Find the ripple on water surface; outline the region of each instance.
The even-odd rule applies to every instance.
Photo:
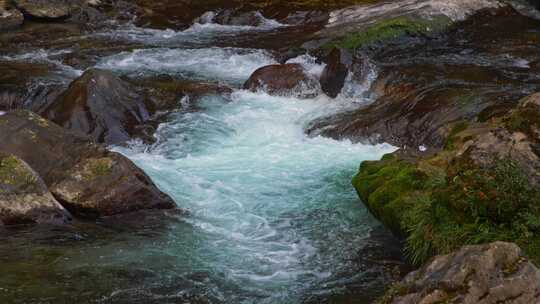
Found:
[[[0,262],[14,260],[3,253],[14,255],[9,248],[17,248],[21,263],[11,264],[13,275],[0,277],[0,301],[5,294],[9,300],[31,295],[34,299],[24,303],[38,303],[43,299],[73,298],[78,301],[110,303],[166,303],[170,302],[207,303],[300,303],[309,296],[342,293],[343,285],[371,280],[367,268],[357,264],[359,250],[372,229],[378,226],[359,201],[349,182],[361,160],[377,159],[395,149],[388,145],[364,145],[318,137],[309,139],[304,133],[303,126],[314,118],[350,107],[350,102],[319,97],[312,100],[301,100],[236,90],[226,103],[220,96],[208,96],[199,102],[200,111],[172,113],[158,129],[156,143],[150,147],[138,143],[114,149],[126,155],[144,169],[161,188],[175,199],[180,207],[191,210],[190,216],[175,218],[165,227],[150,225],[140,232],[125,234],[107,230],[104,237],[68,232],[65,242],[54,238],[58,245],[40,245],[42,240],[29,246],[22,245],[0,246]],[[263,50],[228,48],[180,49],[161,48],[137,50],[104,58],[97,66],[130,74],[167,73],[192,78],[215,79],[236,85],[241,83],[257,68],[275,62],[271,55]],[[302,63],[312,74],[319,74],[323,68],[305,56],[292,61]]]
[[[303,292],[324,281],[332,281],[335,273],[345,268],[356,253],[358,244],[375,224],[359,203],[349,181],[361,160],[378,158],[394,149],[388,145],[370,146],[321,138],[309,138],[304,135],[302,126],[314,115],[322,114],[332,107],[324,97],[314,100],[299,100],[238,91],[233,94],[231,103],[223,103],[214,97],[208,97],[202,105],[205,110],[197,113],[174,114],[170,122],[161,126],[158,135],[158,142],[150,149],[143,152],[137,147],[118,149],[144,168],[162,189],[173,196],[181,207],[190,209],[192,213],[187,222],[193,225],[198,242],[187,249],[182,234],[171,233],[171,244],[166,251],[180,259],[174,268],[181,268],[183,253],[194,251],[194,255],[203,269],[211,269],[210,282],[225,281],[237,291],[216,290],[227,303],[297,303]]]
[[[170,74],[189,78],[219,80],[226,81],[235,84],[241,83],[247,79],[253,71],[260,67],[267,65],[276,63],[275,59],[266,51],[253,49],[225,48],[183,49],[159,48],[161,49],[140,49],[129,52],[125,52],[104,58],[98,63],[97,67],[108,69],[130,74]]]

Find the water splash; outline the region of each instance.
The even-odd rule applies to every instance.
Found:
[[[224,274],[224,279],[210,274],[208,286],[220,286],[220,281],[225,280],[236,289],[233,293],[223,286],[210,293],[228,303],[297,303],[305,291],[332,278],[341,269],[346,268],[355,249],[350,240],[365,237],[373,223],[358,201],[348,182],[359,162],[368,159],[376,159],[395,149],[388,145],[371,146],[323,138],[307,138],[302,127],[315,116],[325,115],[335,102],[323,96],[313,100],[302,100],[236,90],[231,96],[232,102],[225,103],[217,96],[205,98],[200,105],[204,111],[188,113],[175,113],[157,132],[157,143],[149,149],[133,146],[115,148],[145,169],[162,189],[173,196],[180,206],[191,210],[191,216],[187,221],[203,241],[196,245],[200,254],[196,258],[213,273]],[[179,257],[176,267],[184,269],[185,249],[178,241],[184,236],[172,232],[170,253]],[[344,250],[338,255],[328,252],[329,247]],[[337,220],[344,211],[350,220]]]
[[[102,59],[97,65],[97,67],[113,70],[126,73],[147,74],[162,74],[164,73],[189,78],[212,80],[223,80],[235,84],[241,83],[250,76],[253,71],[260,67],[267,65],[276,63],[275,59],[267,51],[252,49],[226,48],[182,49],[160,48],[162,49],[140,49],[129,52],[125,52]]]
[[[253,33],[270,31],[287,26],[272,19],[268,19],[258,13],[261,23],[255,26],[222,25],[212,21],[215,16],[215,12],[208,12],[203,15],[187,29],[182,31],[177,31],[170,29],[161,30],[157,29],[143,28],[130,24],[125,25],[116,29],[94,34],[94,36],[111,38],[113,40],[139,43],[154,46],[175,46],[182,47],[186,45],[193,46],[204,46],[209,45],[218,40],[233,39],[237,35],[243,33]]]

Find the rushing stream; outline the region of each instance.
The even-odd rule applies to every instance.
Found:
[[[395,149],[388,145],[371,146],[317,137],[310,138],[304,134],[304,126],[313,119],[351,106],[351,101],[344,98],[334,100],[321,96],[311,100],[277,97],[235,89],[230,96],[209,95],[196,101],[196,110],[189,107],[170,114],[157,130],[155,145],[146,145],[135,141],[126,146],[111,147],[130,158],[146,171],[161,189],[172,196],[180,207],[190,212],[185,216],[170,215],[166,225],[148,226],[134,232],[118,232],[104,224],[102,237],[55,228],[34,238],[31,248],[21,237],[26,235],[26,231],[11,236],[8,243],[19,252],[11,252],[2,247],[2,261],[11,263],[12,270],[0,279],[0,297],[16,303],[63,303],[69,299],[85,302],[112,303],[314,303],[333,295],[347,294],[345,286],[356,286],[369,295],[379,277],[372,273],[375,266],[360,263],[362,252],[379,226],[359,201],[349,182],[361,161],[378,158]],[[133,28],[107,34],[117,39],[133,39],[161,47],[127,51],[101,58],[96,66],[123,74],[140,76],[166,73],[181,78],[217,81],[238,87],[259,67],[277,62],[266,50],[227,47],[177,48],[178,37],[198,39],[196,33],[227,31],[222,27],[198,25],[186,32],[159,32]],[[319,74],[323,68],[305,55],[291,60],[303,64],[312,73]],[[13,60],[51,60],[40,52],[40,56],[14,57]],[[234,27],[228,35],[244,30],[254,30]],[[364,84],[356,89],[364,92],[370,87]],[[79,73],[68,71],[67,78]],[[18,255],[17,263],[13,263],[14,255]],[[270,22],[266,26],[279,26]]]

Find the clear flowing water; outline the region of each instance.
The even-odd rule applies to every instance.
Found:
[[[305,100],[235,90],[230,96],[209,95],[197,101],[197,111],[181,110],[170,114],[156,133],[156,143],[150,146],[137,142],[113,149],[127,156],[147,172],[161,189],[172,196],[180,208],[189,210],[189,215],[174,218],[164,229],[150,225],[141,231],[111,234],[94,240],[91,233],[70,233],[51,247],[49,237],[40,238],[31,248],[20,245],[21,239],[13,238],[11,248],[21,247],[22,262],[8,265],[23,275],[0,277],[0,299],[4,290],[15,303],[42,303],[52,299],[107,303],[302,303],[314,298],[345,293],[344,286],[377,280],[369,272],[371,266],[358,265],[359,254],[378,224],[362,205],[349,182],[363,160],[377,159],[395,149],[389,145],[364,145],[318,137],[309,139],[304,133],[304,126],[315,118],[348,108],[352,102],[345,98],[333,100],[323,96]],[[165,73],[184,78],[217,80],[238,87],[256,68],[276,62],[269,52],[253,49],[208,47],[195,49],[162,48],[133,50],[104,58],[96,66],[120,73],[140,76]],[[307,55],[291,60],[303,64],[310,73],[319,74],[323,68]],[[354,89],[364,93],[370,85],[360,84]],[[9,263],[12,252],[3,251]]]
[[[306,100],[272,97],[268,95],[237,91],[228,103],[215,96],[205,98],[202,102],[203,111],[193,113],[179,113],[172,115],[169,122],[161,126],[157,135],[159,142],[150,148],[135,145],[130,148],[117,148],[149,173],[162,189],[173,196],[180,207],[189,209],[191,214],[186,220],[192,227],[196,243],[185,241],[183,233],[170,232],[169,254],[179,259],[173,268],[210,269],[209,285],[228,284],[232,290],[216,286],[213,296],[228,303],[297,303],[306,292],[323,287],[323,282],[337,280],[333,276],[347,267],[358,246],[375,224],[359,202],[350,184],[350,180],[360,162],[367,159],[376,159],[394,149],[387,145],[370,146],[321,138],[307,138],[303,132],[303,124],[332,107],[328,99]],[[190,251],[189,258],[183,255]]]

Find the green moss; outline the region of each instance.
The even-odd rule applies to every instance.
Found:
[[[350,33],[340,40],[331,42],[322,47],[325,49],[331,49],[335,47],[351,50],[357,49],[361,47],[377,43],[385,42],[408,35],[422,35],[430,32],[439,31],[444,28],[449,24],[448,18],[442,17],[435,17],[431,20],[427,20],[419,18],[409,17],[398,17],[396,18],[381,21],[369,27],[362,31]]]
[[[467,129],[468,125],[468,123],[464,121],[457,123],[452,129],[449,135],[446,140],[444,147],[447,150],[452,150],[455,148],[456,140],[456,136],[460,133]]]
[[[88,160],[84,166],[84,170],[83,175],[84,179],[89,181],[110,174],[112,171],[113,161],[109,158],[101,158],[97,159],[92,159]]]
[[[36,179],[32,172],[28,170],[25,166],[19,159],[11,155],[9,156],[0,157],[0,194],[4,191],[10,191],[8,192],[19,191],[32,190],[36,184]],[[4,187],[1,187],[3,183]]]
[[[410,288],[411,287],[407,285],[402,283],[396,283],[390,287],[383,297],[377,300],[375,304],[388,304],[392,303],[393,298],[405,295],[409,292]]]
[[[486,243],[496,241],[511,241],[519,244],[534,262],[540,264],[540,189],[531,185],[526,176],[516,164],[509,160],[501,160],[493,168],[481,169],[464,162],[454,164],[445,170],[432,168],[422,162],[415,164],[394,158],[387,158],[381,161],[364,163],[353,180],[354,185],[369,210],[390,229],[407,239],[405,249],[411,263],[421,264],[434,255],[449,253],[464,245]],[[455,128],[457,133],[463,126]]]
[[[364,162],[361,166],[360,171],[353,179],[353,184],[362,199],[366,204],[370,211],[391,229],[398,234],[401,231],[399,223],[400,214],[402,210],[400,205],[404,203],[402,196],[422,185],[422,181],[425,177],[410,163],[394,158],[385,157],[382,161],[374,162]]]
[[[507,129],[513,132],[522,132],[534,138],[535,134],[534,128],[540,128],[540,117],[538,116],[539,110],[534,108],[534,106],[530,106],[525,108],[521,108],[515,111],[505,120],[505,125]]]

